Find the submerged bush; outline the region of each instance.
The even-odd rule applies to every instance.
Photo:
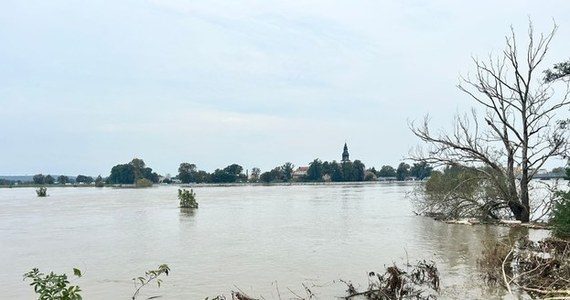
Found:
[[[45,187],[39,187],[36,191],[38,197],[46,197],[47,195],[47,188]]]
[[[195,194],[192,189],[189,191],[185,189],[178,189],[178,198],[180,201],[180,207],[183,208],[198,208],[198,204],[195,198]]]

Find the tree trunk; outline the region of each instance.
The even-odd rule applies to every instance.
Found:
[[[520,219],[516,218],[519,220],[524,223],[528,223],[530,220],[530,205],[529,201],[528,182],[528,171],[524,169],[523,170],[523,174],[521,180],[521,202],[523,210],[522,211],[520,217]]]

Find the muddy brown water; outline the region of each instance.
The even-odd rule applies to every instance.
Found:
[[[421,259],[434,260],[440,270],[442,290],[440,299],[501,299],[501,291],[484,286],[475,264],[485,241],[504,236],[518,237],[525,234],[535,239],[548,235],[546,231],[513,229],[491,226],[449,225],[414,215],[407,195],[417,184],[375,183],[371,184],[344,184],[269,186],[194,187],[200,207],[194,211],[182,211],[178,207],[177,186],[163,186],[145,189],[83,188],[48,188],[48,198],[38,198],[32,188],[0,189],[0,290],[2,299],[35,299],[32,289],[22,278],[22,274],[37,266],[42,271],[72,274],[73,267],[82,269],[83,277],[71,281],[81,287],[84,299],[130,299],[135,289],[131,279],[163,263],[168,264],[172,270],[159,289],[154,285],[144,289],[138,300],[160,295],[164,299],[202,299],[220,294],[229,295],[231,290],[241,290],[253,296],[268,299],[290,299],[296,294],[305,295],[303,283],[320,299],[334,299],[345,294],[346,286],[338,280],[352,281],[357,287],[366,288],[368,271],[383,271],[385,266]]]

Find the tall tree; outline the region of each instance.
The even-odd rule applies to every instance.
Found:
[[[396,171],[393,167],[388,165],[385,165],[381,167],[381,169],[377,172],[378,177],[395,177],[397,176]]]
[[[48,176],[45,176],[44,181],[45,184],[53,184],[55,183],[55,179],[50,175],[46,175]]]
[[[68,176],[60,175],[57,180],[59,184],[65,184],[69,182],[69,178]]]
[[[410,169],[410,175],[419,180],[421,180],[431,175],[433,169],[427,162],[423,161],[418,163],[414,163]]]
[[[112,167],[110,175],[107,179],[108,183],[115,184],[132,184],[135,182],[134,167],[130,164],[120,164]]]
[[[223,169],[226,172],[233,175],[237,176],[242,173],[243,169],[243,167],[237,164],[232,164]]]
[[[329,175],[331,176],[331,181],[335,182],[339,182],[343,181],[343,175],[341,167],[337,162],[333,160],[329,165],[330,171]]]
[[[410,174],[410,167],[407,163],[401,162],[396,170],[396,177],[398,181],[402,181],[406,179]]]
[[[428,118],[419,126],[411,125],[412,132],[429,146],[426,152],[418,152],[413,158],[433,164],[457,165],[474,169],[491,184],[495,185],[502,195],[502,201],[498,203],[480,203],[490,210],[498,210],[507,207],[516,219],[527,223],[530,219],[529,184],[538,171],[550,157],[567,154],[568,146],[566,132],[557,124],[555,113],[569,105],[569,90],[567,84],[562,95],[553,100],[553,84],[559,77],[549,77],[547,81],[538,80],[539,65],[544,59],[557,28],[556,24],[550,33],[535,36],[531,22],[528,29],[528,44],[520,52],[513,28],[506,40],[506,46],[499,58],[490,57],[486,61],[474,58],[476,71],[473,77],[464,78],[458,87],[486,111],[484,117],[480,118],[474,108],[470,116],[456,117],[454,131],[450,133],[434,133],[429,130]]]
[[[195,164],[193,164],[184,162],[182,163],[181,163],[178,169],[178,177],[181,181],[183,183],[189,183],[195,181],[194,176],[196,173],[197,169]]]
[[[146,166],[145,162],[141,159],[137,158],[133,158],[131,162],[129,164],[133,167],[133,171],[135,179],[135,181],[144,177],[143,175],[144,169]]]
[[[365,165],[359,160],[355,160],[353,163],[353,176],[352,181],[364,181],[365,173]]]
[[[256,182],[260,180],[261,171],[260,168],[257,167],[253,167],[251,172],[250,179],[251,182]]]
[[[34,184],[44,184],[45,182],[45,176],[42,174],[37,174],[33,176],[33,180]]]
[[[261,174],[260,179],[261,181],[266,183],[275,182],[279,182],[283,180],[284,176],[282,167],[276,167],[269,172],[265,172]]]
[[[343,181],[347,182],[354,181],[353,177],[354,175],[354,167],[352,162],[348,161],[342,161],[340,165],[342,171],[343,177]]]
[[[197,184],[198,183],[207,183],[211,182],[211,174],[210,174],[207,172],[202,170],[198,170],[200,171],[197,171],[194,177]]]
[[[291,162],[287,162],[281,166],[281,170],[283,175],[283,179],[284,181],[289,182],[292,180],[292,175],[294,170],[294,166]]]
[[[323,164],[321,160],[317,159],[316,159],[312,162],[311,162],[306,174],[305,179],[305,180],[310,181],[320,181],[322,180],[323,172]]]
[[[82,183],[89,184],[93,182],[93,178],[90,176],[82,175],[78,175],[76,178],[75,182],[80,183]]]

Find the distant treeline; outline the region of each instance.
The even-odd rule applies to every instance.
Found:
[[[195,164],[184,162],[179,165],[178,174],[173,177],[169,175],[163,176],[159,175],[146,165],[142,159],[134,158],[131,162],[117,165],[111,168],[109,176],[105,178],[100,175],[95,178],[84,175],[79,175],[75,177],[70,177],[63,175],[57,176],[38,174],[34,175],[31,181],[15,180],[0,178],[0,185],[16,185],[23,184],[46,185],[91,185],[102,186],[106,184],[113,185],[127,185],[134,184],[139,185],[143,179],[143,185],[155,183],[245,183],[249,182],[256,183],[318,182],[351,182],[385,180],[397,181],[412,180],[422,180],[431,176],[433,167],[424,162],[414,163],[410,165],[404,162],[400,163],[396,168],[389,165],[383,165],[378,171],[373,167],[368,169],[360,160],[339,162],[335,161],[328,162],[315,159],[308,166],[296,167],[291,163],[287,162],[268,171],[263,172],[255,167],[244,173],[244,168],[237,164],[232,164],[222,169],[216,169],[212,173],[202,170],[198,170]]]

